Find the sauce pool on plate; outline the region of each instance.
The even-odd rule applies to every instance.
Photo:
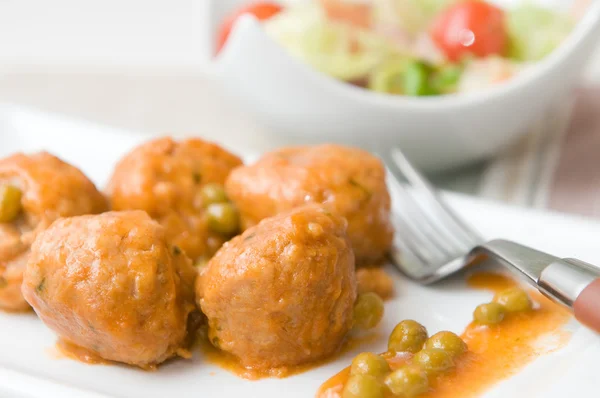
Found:
[[[353,350],[362,345],[370,343],[383,337],[377,333],[370,333],[359,336],[354,335],[347,339],[337,353],[333,357],[329,357],[322,360],[305,364],[294,366],[281,367],[267,370],[258,370],[244,367],[238,358],[213,346],[209,341],[206,335],[206,329],[200,331],[198,340],[198,345],[203,355],[203,359],[210,363],[228,371],[239,377],[250,380],[256,380],[271,377],[283,378],[308,371],[335,360],[340,355]]]
[[[430,378],[430,391],[418,396],[424,398],[464,398],[478,396],[494,384],[515,374],[539,356],[557,349],[565,345],[571,337],[569,333],[561,329],[572,317],[568,312],[541,295],[534,292],[532,296],[537,305],[532,311],[508,313],[503,321],[497,325],[483,326],[474,322],[467,326],[461,336],[468,347],[468,351],[457,359],[453,371]],[[474,288],[490,290],[496,293],[518,285],[513,279],[501,274],[482,272],[471,275],[468,279],[468,285]],[[331,378],[322,385],[317,393],[317,398],[339,398],[350,375],[349,366]],[[382,356],[387,360],[392,370],[397,369],[408,362],[413,354],[399,353],[386,353]],[[537,343],[543,337],[552,337],[555,344],[550,348],[540,347]]]

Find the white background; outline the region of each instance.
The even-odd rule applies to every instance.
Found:
[[[196,67],[208,58],[207,23],[209,0],[0,0],[0,62],[3,66],[44,65],[53,65],[107,67],[172,67],[183,68]]]

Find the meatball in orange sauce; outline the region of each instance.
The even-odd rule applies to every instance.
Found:
[[[146,143],[134,149],[119,162],[109,183],[108,190],[113,210],[143,210],[165,227],[168,238],[175,245],[180,248],[194,261],[201,257],[209,257],[230,237],[220,231],[213,231],[210,227],[210,221],[205,210],[208,204],[202,189],[209,184],[224,184],[225,180],[232,169],[242,164],[240,159],[217,145],[198,139],[189,139],[178,142],[170,138],[161,138]]]
[[[242,365],[248,368],[261,371],[306,363],[329,356],[338,349],[352,326],[356,286],[354,257],[346,232],[346,221],[318,205],[308,205],[264,220],[225,244],[201,272],[196,285],[197,302],[208,319],[210,341],[217,347],[238,357]]]
[[[23,294],[45,324],[58,334],[65,342],[82,348],[102,358],[150,369],[176,354],[186,355],[184,347],[187,337],[188,316],[194,311],[194,281],[196,272],[187,256],[177,251],[168,243],[164,228],[142,211],[126,211],[60,219],[39,235],[32,247],[23,282]]]
[[[23,274],[29,254],[29,249],[36,236],[58,218],[69,216],[98,213],[107,210],[107,202],[91,181],[79,170],[50,154],[44,152],[31,155],[17,154],[0,160],[0,309],[11,311],[24,311],[30,309],[21,292]]]
[[[307,203],[321,203],[330,211],[348,219],[348,234],[353,247],[358,265],[368,265],[380,261],[392,245],[393,229],[390,220],[390,196],[387,189],[385,168],[379,159],[364,151],[358,149],[329,144],[316,146],[285,148],[266,154],[253,165],[238,168],[232,172],[226,183],[226,192],[240,211],[242,226],[246,228],[256,224],[263,219]]]

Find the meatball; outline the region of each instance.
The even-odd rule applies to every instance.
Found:
[[[205,211],[206,201],[202,194],[202,189],[208,184],[223,184],[231,169],[242,164],[239,158],[216,145],[199,139],[190,139],[178,142],[170,138],[161,138],[146,143],[134,149],[119,162],[109,183],[108,190],[113,210],[144,210],[166,228],[168,238],[194,261],[203,256],[210,256],[230,237],[211,230],[209,220]]]
[[[21,234],[17,228],[7,224],[0,224],[0,308],[7,311],[24,311],[30,309],[30,307],[22,296],[21,287],[24,271],[29,251],[27,246],[21,240]]]
[[[81,347],[102,358],[147,368],[151,368],[180,352],[186,341],[188,316],[194,309],[194,280],[196,272],[188,257],[168,244],[164,228],[154,221],[144,211],[125,211],[60,219],[39,235],[32,247],[23,282],[23,294],[45,324],[53,330],[66,342]]]
[[[318,145],[320,146],[284,148],[264,155],[257,163],[234,170],[226,182],[226,192],[240,211],[242,226],[247,228],[266,218],[308,202],[315,202],[324,204],[328,210],[346,218],[348,222],[348,234],[354,249],[357,265],[369,265],[380,261],[391,246],[393,235],[393,228],[390,221],[390,199],[385,180],[385,169],[379,159],[362,150],[335,145]]]
[[[50,154],[44,152],[31,155],[17,154],[0,160],[0,309],[11,311],[24,311],[30,308],[21,293],[22,276],[29,253],[29,248],[35,237],[55,220],[61,217],[97,213],[107,210],[107,202],[91,181],[79,170]]]
[[[356,285],[353,253],[347,236],[345,220],[316,205],[309,205],[266,219],[225,244],[203,269],[196,286],[198,304],[208,319],[210,341],[216,346],[237,356],[243,365],[249,368],[261,370],[290,366],[320,359],[336,352],[352,325],[353,304],[356,297]]]

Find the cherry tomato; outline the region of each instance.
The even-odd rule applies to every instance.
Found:
[[[226,18],[221,25],[218,32],[217,41],[217,53],[220,51],[226,42],[234,24],[238,18],[245,14],[252,14],[259,20],[266,20],[279,13],[283,8],[279,5],[275,3],[262,1],[258,2],[252,3],[240,9]]]
[[[505,53],[508,41],[508,37],[505,22],[505,15],[503,10],[493,5],[477,0],[469,0],[450,7],[437,18],[432,27],[431,34],[432,39],[451,61],[460,61],[464,56],[471,55],[478,57],[484,57],[494,54],[501,55]]]

